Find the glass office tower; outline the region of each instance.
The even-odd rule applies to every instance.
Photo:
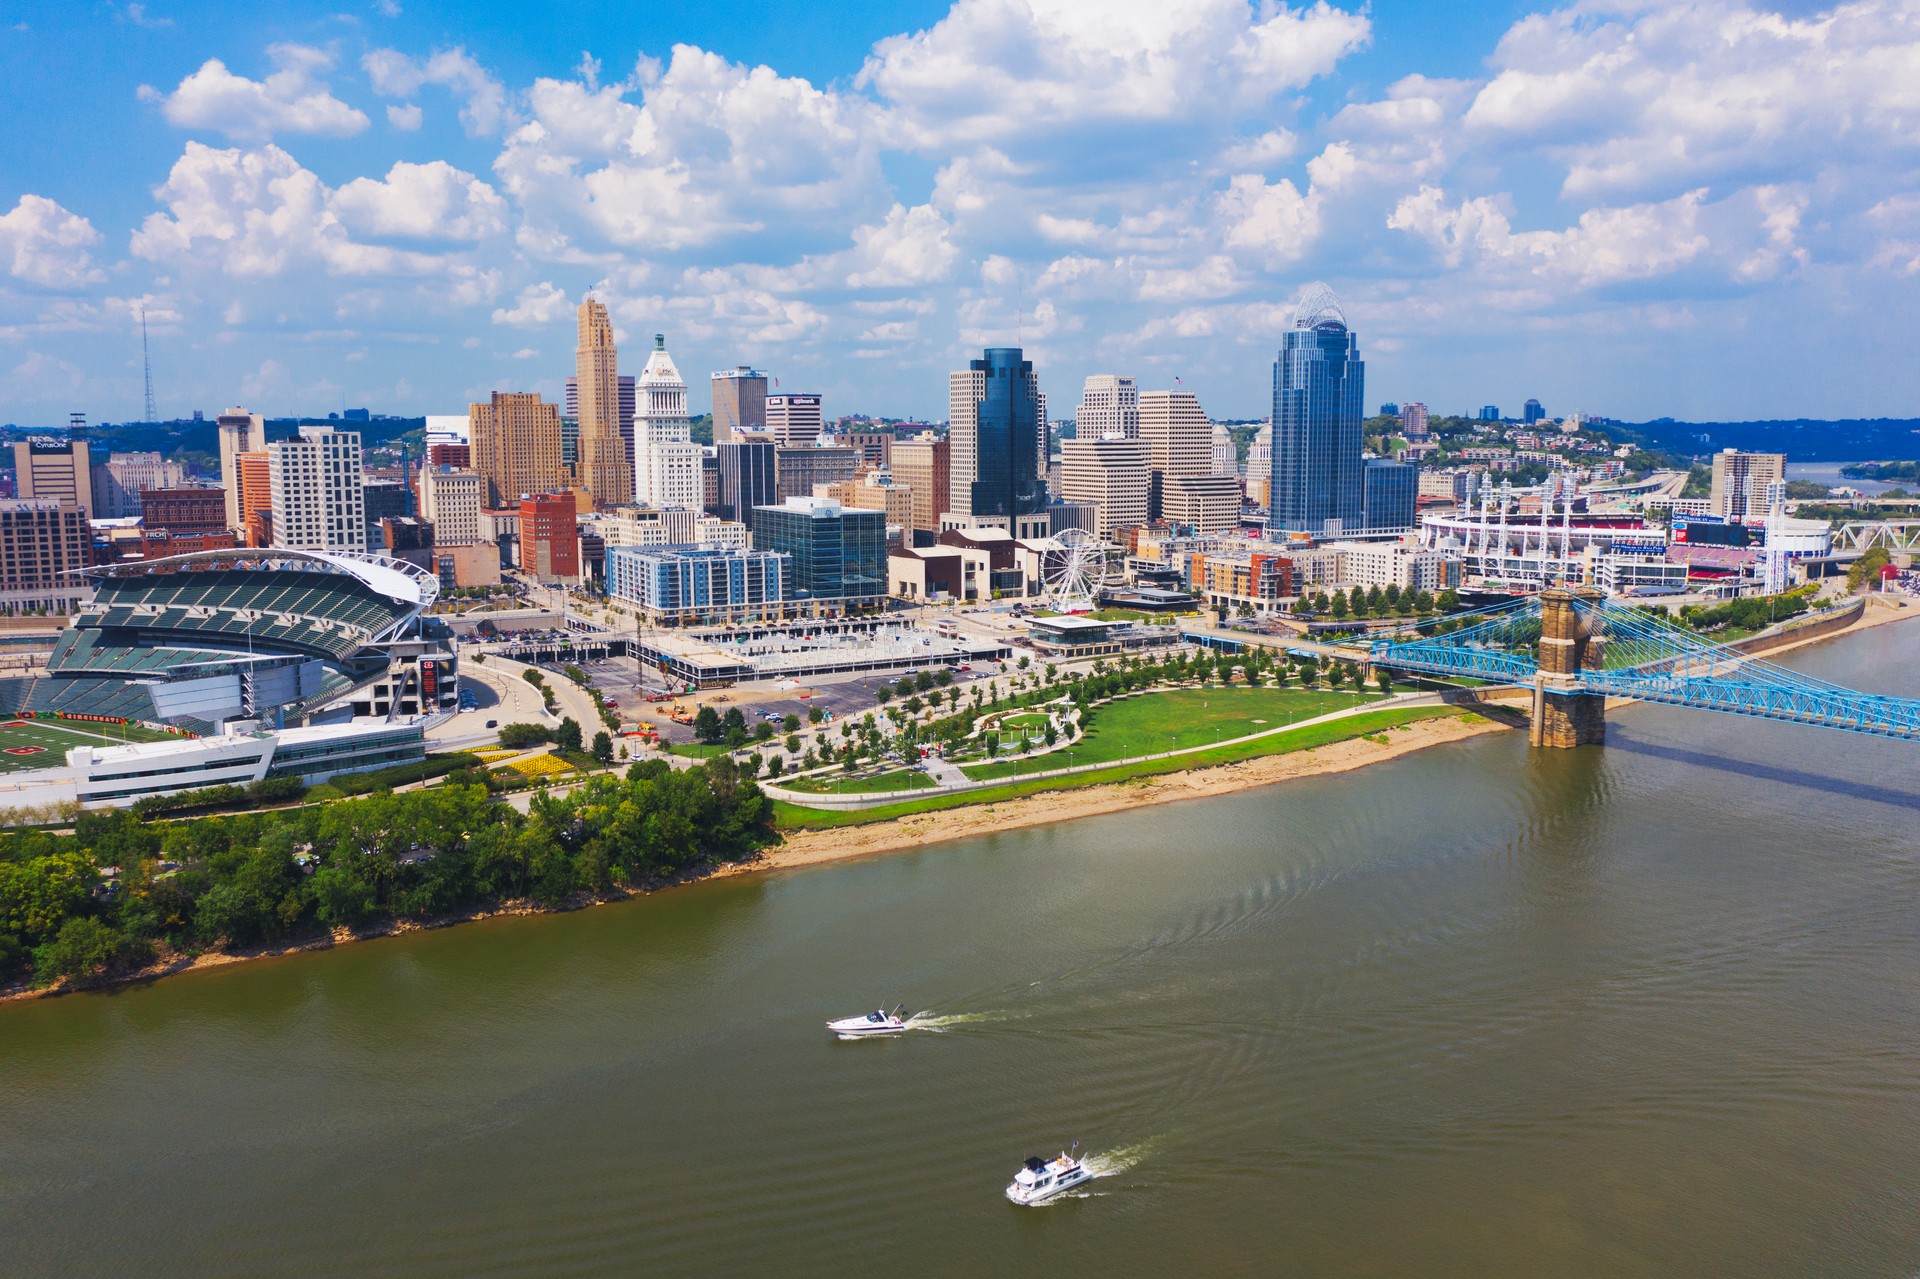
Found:
[[[1045,512],[1047,503],[1045,479],[1040,462],[1047,436],[1041,408],[1043,402],[1032,362],[1022,358],[1021,348],[987,348],[983,359],[970,361],[967,370],[951,376],[954,499],[965,498],[964,514],[1008,521]]]
[[[1273,371],[1270,531],[1280,536],[1291,532],[1334,537],[1365,525],[1362,459],[1364,365],[1337,299],[1324,283],[1309,286],[1295,313],[1293,330],[1285,334]]]
[[[887,537],[885,511],[849,509],[830,498],[794,497],[778,505],[752,507],[750,525],[755,549],[788,556],[787,598],[837,611],[880,603],[886,596]]]

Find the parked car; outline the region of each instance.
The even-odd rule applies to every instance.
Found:
[[[490,729],[497,728],[498,724],[497,720],[490,719],[485,723],[485,727]]]

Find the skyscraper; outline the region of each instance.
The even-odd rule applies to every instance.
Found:
[[[774,504],[779,500],[776,455],[778,446],[770,441],[736,440],[716,443],[717,465],[717,498],[712,511],[722,519],[746,522],[753,507]]]
[[[305,426],[288,439],[267,446],[270,474],[273,545],[277,548],[323,551],[365,552],[369,543],[364,518],[363,466],[360,434],[321,426]]]
[[[818,442],[823,426],[822,396],[816,394],[778,394],[764,397],[764,427],[773,434],[776,443],[786,447],[812,447]]]
[[[1540,401],[1529,397],[1524,403],[1522,417],[1524,423],[1530,426],[1542,421],[1546,415],[1545,411]]]
[[[711,375],[713,414],[713,439],[715,444],[729,442],[741,432],[757,432],[767,429],[767,375],[747,366],[738,366],[734,369],[716,372]]]
[[[264,453],[266,449],[263,417],[243,407],[232,407],[216,418],[221,479],[226,493],[226,508],[229,529],[244,530],[244,518],[239,507],[240,480],[237,459],[242,453]]]
[[[1043,399],[1031,361],[1023,359],[1020,348],[989,348],[965,370],[950,373],[950,428],[953,513],[971,517],[974,522],[1007,528],[1017,537],[1047,535],[1046,494],[1041,458],[1046,439]]]
[[[636,385],[633,452],[636,497],[640,503],[663,509],[701,510],[703,504],[701,448],[691,441],[686,386],[664,345],[664,334],[655,334],[655,346]]]
[[[620,403],[617,354],[608,313],[604,304],[588,297],[578,308],[578,343],[576,351],[576,372],[579,400],[579,430],[575,476],[578,486],[589,491],[597,508],[606,509],[632,502],[635,490],[632,460],[620,433]]]
[[[83,440],[37,438],[13,443],[17,497],[50,500],[78,507],[90,521],[95,516],[89,442]]]
[[[1094,531],[1103,538],[1112,539],[1119,530],[1144,524],[1149,516],[1151,477],[1148,445],[1142,440],[1124,438],[1117,431],[1090,438],[1079,434],[1062,443],[1063,468],[1062,497],[1065,502],[1093,502],[1100,507]]]
[[[1326,285],[1317,283],[1308,287],[1296,309],[1292,330],[1285,334],[1273,370],[1273,437],[1269,529],[1275,532],[1334,536],[1363,526],[1362,443],[1364,364],[1337,298]]]
[[[470,427],[473,468],[488,484],[484,500],[488,507],[497,508],[516,503],[522,495],[549,492],[559,487],[561,478],[561,425],[556,406],[542,401],[536,393],[494,392],[488,403],[470,405]]]
[[[934,534],[938,533],[940,517],[952,509],[950,441],[946,438],[923,433],[912,438],[896,440],[892,450],[892,474],[896,482],[905,484],[912,492],[912,510],[911,529],[917,533]]]
[[[1212,473],[1212,424],[1194,394],[1183,390],[1143,392],[1139,395],[1138,436],[1148,447],[1152,481],[1150,518],[1161,518],[1164,492],[1170,479],[1206,477]]]
[[[1134,377],[1097,373],[1086,378],[1075,426],[1076,438],[1097,440],[1113,434],[1125,439],[1140,438],[1141,429],[1141,397]]]

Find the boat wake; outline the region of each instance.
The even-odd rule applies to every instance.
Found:
[[[1153,1155],[1162,1143],[1162,1138],[1155,1137],[1102,1152],[1088,1155],[1083,1162],[1088,1171],[1096,1177],[1110,1177],[1133,1169]]]
[[[917,1013],[907,1018],[908,1028],[915,1030],[929,1030],[940,1034],[957,1027],[1015,1020],[1020,1019],[1026,1015],[1009,1011],[988,1011],[937,1015],[929,1013]]]

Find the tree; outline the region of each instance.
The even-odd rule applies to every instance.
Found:
[[[596,733],[592,740],[591,753],[603,766],[611,763],[613,756],[613,743],[610,733],[604,730]]]
[[[1430,593],[1423,589],[1415,594],[1414,607],[1416,612],[1420,614],[1432,614],[1434,607],[1434,602]]]
[[[1383,594],[1384,601],[1390,610],[1397,611],[1401,603],[1401,587],[1396,583],[1387,585]]]
[[[935,680],[931,671],[923,670],[914,675],[914,690],[919,693],[930,692],[935,685]]]
[[[582,745],[582,730],[580,725],[570,717],[562,719],[554,734],[554,742],[562,752],[579,752]]]
[[[1391,672],[1384,668],[1377,668],[1375,672],[1375,682],[1382,694],[1392,694],[1394,683]]]
[[[881,705],[885,705],[890,702],[893,696],[893,691],[890,687],[883,685],[874,691],[877,703]]]
[[[942,688],[946,688],[954,683],[954,676],[951,670],[943,667],[934,675],[935,683]],[[1050,665],[1048,669],[1050,678],[1053,669]]]
[[[801,740],[797,733],[789,733],[783,744],[788,754],[798,756],[801,746]]]
[[[825,717],[825,712],[823,708],[817,705],[809,706],[807,717],[809,723],[817,726],[822,722]]]
[[[1379,613],[1383,611],[1386,602],[1382,588],[1377,583],[1367,589],[1366,596],[1367,610],[1371,613]]]
[[[1044,733],[1044,738],[1047,746],[1052,747],[1058,742],[1058,733],[1055,725],[1050,718],[1047,722]]]
[[[1331,598],[1331,615],[1336,620],[1342,620],[1347,617],[1349,610],[1347,597],[1342,593],[1336,591]]]
[[[744,736],[747,732],[747,726],[744,714],[738,707],[730,707],[723,717],[723,726],[729,738],[737,732]]]
[[[904,699],[915,692],[915,683],[911,677],[903,677],[893,687],[894,694]]]
[[[1447,613],[1455,612],[1460,609],[1461,604],[1457,590],[1450,587],[1441,592],[1436,601],[1436,606],[1440,612]]]
[[[902,708],[910,715],[916,715],[922,710],[924,705],[918,695],[908,696],[902,704]]]
[[[107,924],[88,915],[65,919],[54,939],[34,952],[35,979],[46,981],[58,977],[81,978],[91,976],[111,963],[121,954],[125,939]]]
[[[711,706],[701,706],[696,714],[693,727],[696,740],[704,744],[715,744],[722,740],[725,733],[719,716]]]
[[[754,727],[753,736],[756,741],[764,743],[770,741],[775,735],[776,730],[774,724],[769,721],[762,720]]]
[[[787,734],[794,734],[800,729],[800,719],[796,714],[790,713],[784,716],[782,723],[782,731]]]
[[[784,762],[778,755],[770,758],[767,764],[767,772],[770,779],[776,779],[780,777],[784,770]]]

